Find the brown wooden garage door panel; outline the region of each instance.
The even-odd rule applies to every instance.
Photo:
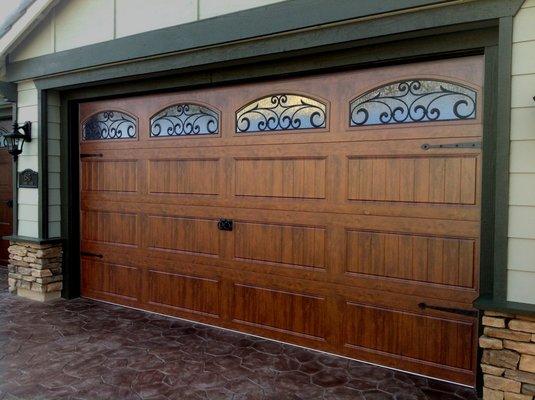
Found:
[[[183,217],[158,216],[150,215],[147,218],[147,224],[144,233],[146,236],[147,247],[154,250],[161,250],[181,252],[206,256],[219,256],[219,232],[217,229],[217,220]]]
[[[220,316],[220,283],[218,280],[151,270],[148,273],[149,295],[148,302],[156,305],[170,307],[191,313],[195,313],[216,318]]]
[[[5,191],[8,187],[9,186],[10,188],[12,176],[11,175],[6,173],[2,173],[1,175],[0,173],[0,190]],[[11,166],[11,161],[8,157],[4,156],[0,161],[0,170],[3,171],[7,171]],[[3,148],[1,151],[5,151]]]
[[[324,199],[326,194],[326,158],[273,158],[239,159],[235,161],[236,188],[234,193],[238,196],[275,197],[282,198]]]
[[[325,312],[326,302],[324,298],[320,297],[271,289],[269,288],[238,284],[235,284],[233,289],[232,317],[235,322],[247,324],[255,327],[284,332],[288,334],[318,340],[325,340]]]
[[[85,240],[110,244],[128,246],[137,246],[138,242],[138,217],[136,214],[115,212],[93,211],[82,211],[81,215],[82,225],[82,240]]]
[[[0,225],[10,226],[11,224],[7,221],[10,221],[11,215],[11,210],[5,202],[9,201],[2,198],[0,198]]]
[[[220,193],[220,184],[219,180],[220,168],[220,163],[219,159],[208,159],[185,159],[163,160],[149,160],[149,192],[155,194],[159,193],[168,194],[189,194],[216,195]]]
[[[81,246],[84,251],[103,255],[99,269],[84,259],[82,276],[93,287],[83,284],[83,295],[270,337],[467,384],[475,383],[477,320],[455,313],[419,308],[420,302],[450,309],[470,310],[479,290],[480,210],[482,156],[480,147],[454,147],[455,143],[482,142],[483,56],[285,78],[89,102],[80,104],[80,129],[87,118],[107,110],[122,110],[133,117],[137,138],[120,140],[86,129],[87,140],[80,140],[80,154],[103,156],[81,158]],[[201,135],[183,133],[177,115],[161,126],[164,137],[151,136],[151,118],[170,105],[201,104],[209,107],[210,120],[217,119],[217,135],[200,126]],[[264,121],[266,115],[310,117],[310,107],[292,95],[289,105],[281,94],[298,94],[322,100],[325,122],[276,120]],[[374,96],[379,93],[388,104],[402,98],[417,107],[391,117]],[[129,290],[130,270],[142,277],[135,296]],[[217,222],[222,218],[234,220],[233,231],[220,231]],[[461,97],[474,105],[454,113]],[[251,130],[243,118],[239,127],[239,109],[247,110]],[[129,297],[111,294],[117,287]],[[133,270],[106,265],[132,265]],[[177,114],[177,106],[164,111]],[[400,94],[393,99],[389,90]],[[442,93],[442,87],[453,89]]]
[[[477,156],[453,156],[388,157],[350,158],[348,164],[348,200],[387,201],[422,203],[475,204],[476,198],[477,164]]]
[[[234,253],[235,259],[267,262],[290,266],[299,266],[325,269],[326,229],[319,227],[313,227],[244,222],[235,223],[235,249]]]
[[[345,331],[345,345],[409,358],[470,371],[473,367],[473,353],[475,320],[471,322],[459,321],[390,310],[348,302],[346,303],[344,323]]]
[[[140,287],[140,272],[136,267],[84,259],[82,261],[82,288],[90,291],[101,292],[113,296],[117,296],[126,300],[137,301],[141,292]]]
[[[463,239],[427,236],[378,232],[347,230],[347,272],[374,275],[455,286],[467,287],[472,288],[474,284],[474,263],[476,256],[476,244],[474,239]]]
[[[108,192],[136,192],[138,180],[138,164],[136,160],[89,160],[87,161],[82,161],[81,188],[82,191]]]

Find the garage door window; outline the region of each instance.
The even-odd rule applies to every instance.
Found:
[[[220,118],[218,112],[206,106],[192,103],[183,103],[170,106],[159,112],[151,118],[150,137],[180,136],[199,135],[213,135],[219,133]]]
[[[309,97],[295,94],[276,94],[257,99],[238,110],[236,116],[236,133],[266,132],[308,129],[320,129],[326,127],[326,105]]]
[[[136,118],[123,112],[114,110],[102,111],[91,116],[82,123],[82,135],[84,141],[93,140],[126,139],[137,138],[137,123]]]
[[[465,119],[474,119],[476,115],[476,92],[469,88],[453,83],[434,80],[421,80],[415,79],[394,82],[372,90],[353,100],[350,104],[350,126],[374,125],[423,122],[460,120]]]

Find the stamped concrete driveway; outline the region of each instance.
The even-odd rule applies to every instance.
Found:
[[[438,399],[447,400],[476,399],[473,390],[291,346],[201,325],[83,299],[42,304],[18,298],[7,292],[5,270],[0,272],[0,400],[13,399],[136,399],[166,400],[171,399],[369,399]]]

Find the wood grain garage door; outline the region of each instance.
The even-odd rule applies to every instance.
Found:
[[[303,77],[80,104],[82,291],[84,296],[195,320],[340,354],[380,364],[468,384],[475,384],[477,317],[457,312],[470,309],[478,293],[480,220],[483,60],[479,56],[457,59]]]

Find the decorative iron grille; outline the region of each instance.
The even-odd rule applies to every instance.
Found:
[[[83,140],[97,140],[120,139],[132,139],[137,137],[137,126],[135,118],[121,111],[109,110],[95,114],[90,117],[83,123],[82,132]]]
[[[241,133],[275,131],[282,131],[308,129],[317,129],[326,127],[326,105],[316,100],[296,94],[276,94],[259,99],[241,108],[236,114],[236,132]]]
[[[419,80],[415,79],[395,82],[372,90],[350,102],[350,126],[374,125],[440,121],[474,119],[476,115],[477,93],[472,89],[453,83],[434,80]]]
[[[207,107],[192,103],[183,103],[171,106],[163,110],[151,118],[150,136],[154,137],[173,136],[200,135],[210,135],[219,133],[219,113]]]

